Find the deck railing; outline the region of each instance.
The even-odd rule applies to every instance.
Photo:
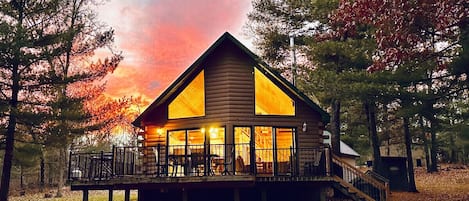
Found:
[[[376,200],[385,201],[389,196],[389,186],[387,180],[379,181],[343,161],[338,157],[330,153],[330,148],[299,148],[257,149],[247,144],[213,144],[209,145],[176,145],[170,146],[160,145],[149,147],[113,147],[112,152],[86,153],[78,153],[70,152],[69,169],[68,179],[72,181],[78,180],[82,182],[106,180],[129,176],[150,176],[155,178],[182,177],[190,177],[194,176],[209,177],[230,175],[235,176],[239,175],[244,176],[249,175],[266,178],[267,180],[278,179],[282,180],[286,177],[331,177],[347,191],[355,193],[366,200]]]
[[[330,173],[326,164],[327,158],[325,153],[328,148],[299,148],[255,149],[248,144],[212,144],[210,145],[172,145],[168,146],[162,145],[147,147],[113,147],[112,152],[88,153],[78,153],[70,152],[69,171],[69,180],[91,181],[102,180],[131,175],[150,175],[158,177],[214,176],[235,175],[250,175],[266,177],[299,176],[325,176]]]
[[[77,154],[70,152],[69,163],[69,172],[68,176],[69,180],[74,178],[84,180],[105,180],[110,178],[114,175],[113,172],[114,167],[113,164],[114,157],[112,153],[108,152],[90,153],[81,153]]]
[[[343,161],[337,156],[333,155],[332,159],[333,165],[333,174],[339,183],[345,187],[349,188],[349,190],[359,194],[359,196],[367,200],[385,201],[389,196],[389,186],[387,181],[379,181],[375,179],[371,176],[364,173],[352,166]]]

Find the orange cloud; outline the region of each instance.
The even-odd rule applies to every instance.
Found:
[[[142,96],[151,100],[155,99],[169,84],[193,62],[222,34],[227,30],[241,39],[242,26],[245,22],[247,13],[250,8],[250,0],[240,0],[201,0],[197,1],[175,0],[147,1],[143,0],[136,0],[112,1],[101,19],[115,29],[117,49],[122,51],[124,59],[114,73],[107,78],[107,94],[114,97],[131,96]]]

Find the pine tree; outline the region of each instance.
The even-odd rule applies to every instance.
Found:
[[[0,26],[0,50],[1,54],[0,69],[0,86],[2,93],[1,99],[2,103],[7,103],[7,108],[2,107],[2,122],[8,123],[5,140],[5,153],[0,196],[0,201],[7,200],[13,155],[14,139],[18,137],[18,126],[23,125],[32,128],[33,141],[56,147],[60,150],[61,159],[66,158],[66,150],[73,136],[96,130],[102,127],[104,119],[90,112],[94,109],[86,102],[98,96],[104,90],[104,83],[101,79],[116,68],[122,57],[113,52],[109,58],[91,64],[87,63],[96,49],[106,47],[113,43],[113,30],[102,27],[95,20],[95,1],[75,0],[63,1],[51,0],[42,2],[28,1],[13,1],[0,3],[0,13],[1,17]],[[60,196],[64,178],[65,160],[60,160],[59,169],[59,185],[58,196]]]
[[[54,42],[53,39],[59,36],[54,33],[47,32],[45,27],[48,27],[47,21],[42,21],[48,17],[50,13],[56,11],[56,1],[34,2],[13,0],[8,2],[4,1],[0,2],[0,75],[1,101],[3,106],[1,115],[2,123],[8,124],[5,134],[5,149],[0,194],[0,201],[6,201],[8,197],[14,146],[14,141],[16,130],[18,124],[24,122],[21,118],[25,108],[32,108],[42,103],[42,98],[38,91],[38,87],[41,82],[38,78],[38,74],[44,73],[44,69],[37,66],[44,59],[45,52],[56,50],[53,46]],[[39,108],[33,112],[41,112]]]

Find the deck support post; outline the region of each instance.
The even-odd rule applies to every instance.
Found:
[[[233,199],[234,197],[234,201],[240,201],[240,193],[239,188],[235,188],[233,192],[234,192]]]
[[[182,189],[182,201],[188,201],[188,193],[186,189]]]
[[[125,201],[130,201],[130,189],[125,189],[125,193],[124,198]]]
[[[319,199],[320,201],[324,201],[328,200],[327,198],[333,197],[334,191],[335,190],[331,187],[324,187],[320,189],[319,195]]]
[[[143,201],[144,199],[144,192],[143,194],[142,190],[139,189],[137,195],[137,201]]]
[[[109,189],[108,194],[108,200],[111,201],[113,200],[113,190],[111,189]]]
[[[267,201],[267,192],[266,188],[262,188],[261,191],[261,201]]]
[[[87,190],[83,190],[83,195],[82,200],[84,201],[88,201],[89,191]]]

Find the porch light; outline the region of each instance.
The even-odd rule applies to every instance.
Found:
[[[162,128],[158,128],[157,131],[158,136],[159,135],[163,135],[164,131],[164,129]]]
[[[142,141],[144,140],[144,136],[140,135],[138,135],[137,138],[137,140]]]
[[[307,124],[305,121],[303,124],[302,131],[305,132],[307,131]]]
[[[205,133],[205,128],[201,128],[200,132],[201,130],[201,133]]]

